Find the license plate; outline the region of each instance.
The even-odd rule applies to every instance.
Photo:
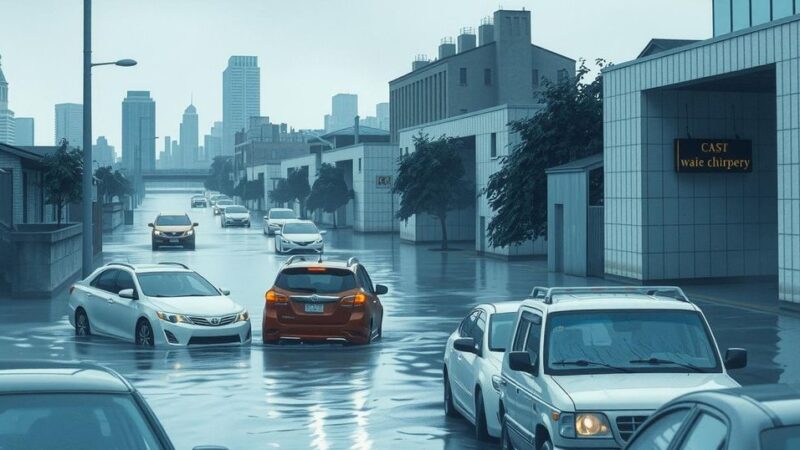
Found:
[[[307,303],[304,307],[304,311],[308,313],[322,313],[324,309],[324,305],[320,304],[311,304]]]
[[[179,243],[179,239],[170,239],[169,242],[172,243]]]

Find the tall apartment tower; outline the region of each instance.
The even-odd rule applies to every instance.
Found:
[[[354,122],[354,118],[358,115],[358,96],[354,94],[339,93],[333,96],[332,99],[332,104],[330,124],[331,129],[326,131],[334,131],[352,126]]]
[[[223,126],[222,122],[215,121],[211,129],[209,134],[204,135],[204,146],[207,162],[210,165],[214,158],[222,155]]]
[[[8,107],[8,83],[3,73],[1,65],[0,66],[0,142],[6,143],[11,145],[15,145],[15,127],[16,123],[14,119],[14,113]]]
[[[227,67],[223,73],[223,155],[234,155],[235,133],[244,129],[250,116],[260,116],[260,70],[256,56],[230,56]]]
[[[380,103],[376,104],[376,115],[378,123],[378,128],[385,130],[389,130],[390,122],[390,104],[387,102]]]
[[[156,106],[154,101],[150,96],[150,91],[128,91],[127,96],[122,103],[122,166],[133,172],[140,170],[144,172],[155,170],[156,144],[155,140]]]
[[[185,109],[180,126],[180,135],[181,159],[179,163],[181,168],[194,168],[198,166],[199,154],[199,133],[198,116],[197,111],[194,105],[191,104]]]
[[[114,147],[109,144],[105,136],[99,136],[97,139],[92,151],[93,159],[98,162],[100,167],[113,167],[116,163],[116,155]]]
[[[71,147],[77,147],[83,149],[83,108],[82,104],[70,103],[55,104],[55,126],[54,141],[55,145],[59,145],[62,139],[66,139]]]

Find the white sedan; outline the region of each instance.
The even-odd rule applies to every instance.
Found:
[[[70,288],[69,309],[69,320],[79,337],[95,334],[118,338],[144,346],[164,345],[169,346],[186,346],[248,343],[251,339],[251,325],[248,312],[228,297],[229,292],[215,287],[204,278],[184,265],[176,263],[133,265],[121,263],[110,263],[98,269],[84,280],[78,282]]]
[[[288,253],[294,251],[304,251],[320,253],[324,253],[324,243],[323,236],[327,231],[319,230],[313,222],[306,220],[287,220],[280,230],[274,232],[275,236],[275,247],[276,253]]]
[[[452,333],[447,342],[444,357],[443,377],[444,381],[444,404],[446,416],[462,415],[475,425],[477,439],[486,441],[489,436],[500,437],[501,427],[498,416],[499,396],[498,385],[503,355],[510,340],[520,302],[516,301],[477,305],[462,321],[457,330]]]

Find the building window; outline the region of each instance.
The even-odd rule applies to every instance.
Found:
[[[750,27],[750,0],[732,0],[732,19],[733,31],[744,29]]]
[[[714,0],[713,4],[714,26],[714,35],[717,36],[731,32],[731,0]]]
[[[362,158],[358,158],[358,172],[361,173],[362,171]]]
[[[497,151],[497,134],[495,133],[491,133],[491,137],[490,142],[491,153],[490,153],[492,158],[496,158],[498,156]]]
[[[492,73],[491,69],[487,68],[484,71],[484,83],[487,87],[488,86],[492,85]]]
[[[561,83],[567,81],[568,77],[568,71],[565,69],[559,69],[557,73],[557,79],[559,83]]]
[[[782,18],[790,16],[800,11],[794,11],[793,0],[773,0],[772,13],[772,20],[776,20]],[[754,2],[757,0],[753,0]]]
[[[772,9],[771,4],[772,0],[752,0],[751,9],[752,26],[768,22],[771,20]],[[791,13],[791,0],[788,0],[790,8],[790,15]],[[775,0],[776,6],[779,0]]]
[[[539,71],[535,68],[532,72],[532,84],[533,88],[538,88],[540,85],[540,80]]]
[[[460,68],[459,71],[459,83],[462,87],[467,85],[467,68]]]

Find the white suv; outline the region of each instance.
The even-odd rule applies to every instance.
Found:
[[[500,397],[499,411],[503,448],[539,450],[592,448],[620,448],[651,413],[671,399],[688,392],[739,386],[728,374],[726,370],[745,367],[747,353],[741,349],[729,349],[723,361],[712,333],[702,312],[676,287],[597,287],[591,288],[534,288],[531,299],[523,302],[518,313],[511,344],[504,356],[499,383]]]

